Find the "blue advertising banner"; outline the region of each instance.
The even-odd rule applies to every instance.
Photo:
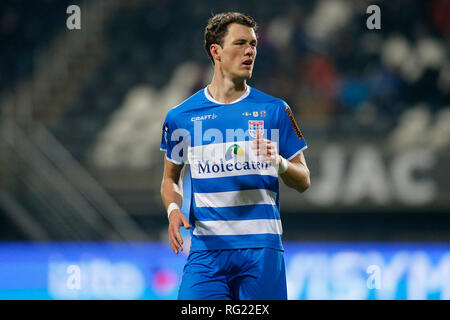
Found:
[[[125,299],[129,300],[146,299],[176,299],[178,289],[187,252],[175,255],[167,244],[157,243],[82,242],[72,243],[4,243],[0,245],[0,299]],[[396,300],[415,299],[450,299],[450,243],[338,243],[334,242],[312,243],[286,242],[285,253],[289,299],[362,299]]]

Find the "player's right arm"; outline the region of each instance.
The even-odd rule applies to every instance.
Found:
[[[168,206],[172,203],[176,203],[181,209],[182,205],[182,192],[180,191],[179,182],[181,171],[184,165],[179,165],[172,162],[165,158],[164,170],[161,188],[161,194],[164,205],[167,212]],[[183,240],[179,231],[180,226],[183,226],[187,229],[192,228],[187,219],[181,211],[177,209],[171,211],[169,218],[169,223],[168,232],[170,245],[172,249],[176,254],[184,249],[182,248]]]

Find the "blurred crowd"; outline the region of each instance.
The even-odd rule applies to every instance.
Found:
[[[259,39],[258,54],[253,78],[248,82],[254,87],[282,98],[290,104],[303,129],[308,130],[309,136],[318,137],[339,130],[342,134],[387,133],[400,123],[400,116],[406,111],[419,105],[431,116],[450,105],[450,2],[443,0],[417,1],[343,1],[339,0],[299,1],[290,0],[270,1],[184,1],[134,1],[118,1],[119,9],[105,28],[106,54],[98,68],[82,87],[76,98],[69,101],[60,124],[61,131],[68,128],[67,123],[75,117],[92,119],[86,138],[92,141],[108,123],[104,120],[123,106],[126,95],[136,87],[144,85],[157,91],[166,86],[181,65],[186,62],[195,63],[200,69],[200,74],[193,75],[191,93],[203,87],[210,79],[211,64],[203,48],[203,32],[207,19],[214,13],[231,10],[242,11],[254,17],[259,24],[258,35]],[[57,32],[65,28],[67,1],[9,1],[2,2],[0,14],[1,57],[0,74],[0,90],[7,91],[33,70],[33,54]],[[381,29],[369,30],[365,23],[370,15],[365,9],[374,3],[381,8]],[[151,109],[159,118],[164,116],[169,106],[162,105]]]
[[[0,92],[13,89],[14,85],[32,73],[34,65],[34,57],[41,48],[50,42],[53,38],[66,23],[66,8],[71,4],[79,3],[81,1],[74,1],[64,0],[56,1],[52,0],[36,1],[14,0],[3,0],[0,5],[0,41],[1,45],[0,56]]]

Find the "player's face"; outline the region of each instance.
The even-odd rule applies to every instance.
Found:
[[[257,52],[256,48],[257,44],[257,40],[255,32],[253,28],[235,23],[228,25],[228,31],[223,40],[223,44],[221,50],[221,61],[220,61],[222,69],[226,75],[234,79],[248,79],[251,77]]]

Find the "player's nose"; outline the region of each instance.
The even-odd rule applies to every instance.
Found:
[[[244,54],[247,56],[254,57],[256,53],[256,48],[255,48],[250,45],[248,45],[245,50]]]

